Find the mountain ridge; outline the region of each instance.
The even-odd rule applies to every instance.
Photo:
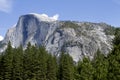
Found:
[[[4,39],[2,42],[2,43],[7,44],[10,40],[13,47],[17,47],[21,45],[23,45],[24,49],[26,47],[28,42],[31,42],[32,45],[38,44],[36,45],[41,45],[45,46],[46,50],[52,54],[60,56],[58,55],[63,51],[70,54],[73,57],[74,61],[77,61],[85,56],[89,57],[91,60],[94,56],[94,55],[99,48],[103,54],[107,55],[112,48],[112,41],[114,37],[114,30],[111,26],[104,23],[96,23],[86,22],[68,21],[59,21],[57,20],[53,21],[49,21],[39,20],[42,18],[37,17],[32,14],[26,14],[28,15],[23,15],[19,18],[18,22],[15,27],[12,28],[8,30]]]

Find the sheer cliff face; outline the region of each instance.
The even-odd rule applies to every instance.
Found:
[[[45,21],[39,19],[39,17],[38,19],[36,15],[30,14],[28,15],[24,15],[20,17],[18,22],[17,25],[10,29],[9,29],[3,42],[5,43],[9,41],[11,41],[11,42],[14,47],[18,47],[20,44],[24,46],[25,47],[29,41],[30,42],[32,43],[30,44],[35,44],[35,43],[39,45],[41,45],[45,42],[46,36],[47,36],[49,31],[52,30],[49,34],[53,33],[54,29],[57,28],[57,21]]]
[[[28,42],[31,42],[32,45],[36,44],[39,45],[43,45],[45,46],[47,51],[53,54],[58,55],[59,55],[61,51],[63,51],[70,54],[73,58],[77,62],[80,58],[81,60],[83,56],[87,56],[91,58],[91,60],[94,56],[94,53],[99,49],[105,54],[106,54],[111,50],[112,46],[112,40],[114,37],[113,35],[105,33],[107,29],[108,31],[111,27],[109,25],[101,23],[97,23],[81,22],[62,21],[57,21],[53,19],[40,16],[40,14],[38,18],[38,15],[34,14],[30,14],[28,15],[24,15],[20,17],[18,22],[13,28],[9,29],[2,43],[8,43],[8,41],[11,41],[13,47],[18,47],[21,43],[25,48]]]

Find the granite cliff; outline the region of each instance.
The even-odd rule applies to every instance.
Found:
[[[13,47],[17,47],[21,45],[23,45],[24,49],[26,47],[28,42],[31,42],[32,45],[36,45],[34,44],[45,46],[46,50],[52,54],[58,55],[63,51],[70,54],[73,57],[74,61],[78,61],[78,60],[83,58],[81,57],[88,56],[91,60],[94,56],[94,55],[98,49],[104,54],[107,55],[112,48],[112,41],[114,37],[113,32],[114,34],[114,28],[107,24],[103,23],[96,23],[86,22],[68,21],[59,21],[51,17],[45,16],[46,15],[34,14],[26,14],[28,15],[23,15],[19,18],[18,23],[8,30],[4,39],[1,43],[1,45],[6,44],[7,44],[10,40]]]

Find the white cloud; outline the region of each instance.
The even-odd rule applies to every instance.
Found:
[[[58,14],[57,14],[52,17],[50,17],[46,14],[41,14],[41,16],[43,16],[47,18],[50,18],[54,20],[58,20],[59,16]]]
[[[46,21],[51,22],[49,21],[54,21],[58,20],[59,16],[58,14],[54,15],[55,16],[50,17],[46,14],[42,14],[32,13],[28,13],[34,15],[35,16],[41,21]]]
[[[41,16],[48,17],[48,15],[46,14],[41,14]]]
[[[59,16],[58,14],[57,14],[52,17],[52,18],[56,20],[58,20]]]
[[[0,37],[0,41],[2,41],[4,39],[1,35]]]
[[[0,0],[0,11],[8,13],[10,12],[12,8],[12,4],[13,0]]]

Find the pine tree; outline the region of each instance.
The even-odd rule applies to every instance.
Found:
[[[14,49],[13,64],[13,68],[12,72],[13,72],[12,80],[22,80],[23,78],[23,49],[21,45],[20,47],[19,47],[16,49]]]
[[[4,68],[3,63],[4,65],[4,60],[3,55],[0,55],[0,80],[3,80],[4,78]]]
[[[119,80],[120,78],[120,47],[118,46],[116,47],[113,48],[115,49],[111,52],[112,53],[108,55],[109,64],[109,68],[108,71],[109,69],[108,75],[108,79],[111,80]]]
[[[74,78],[74,68],[73,61],[69,54],[66,54],[62,53],[60,57],[60,61],[59,65],[60,63],[59,68],[59,79],[62,80],[73,80]]]
[[[3,64],[4,68],[4,80],[11,80],[12,76],[13,64],[13,50],[10,42],[9,42],[6,50],[5,51],[4,56],[4,60]]]
[[[83,58],[83,59],[82,63],[81,60],[78,65],[78,72],[79,74],[77,78],[79,78],[76,80],[93,80],[93,76],[95,71],[89,59],[87,58]]]
[[[50,54],[48,55],[47,66],[47,75],[46,73],[47,80],[57,80],[57,63],[55,57]]]
[[[109,69],[108,75],[108,79],[111,80],[119,80],[120,78],[120,29],[118,29],[120,28],[116,29],[115,37],[113,41],[113,45],[114,47],[111,53],[111,54],[108,55],[109,66],[108,71]]]
[[[25,80],[30,79],[34,76],[32,76],[32,72],[31,71],[32,67],[33,63],[32,65],[33,58],[33,54],[32,47],[30,43],[28,43],[27,48],[25,51],[24,55],[23,64],[24,69],[23,70],[23,76],[24,74],[23,79]]]
[[[38,59],[38,66],[39,64],[37,73],[38,75],[37,76],[37,80],[48,80],[46,79],[47,69],[47,58],[48,60],[47,54],[48,54],[44,47],[42,45],[40,48],[39,46]]]
[[[93,63],[95,69],[94,80],[107,80],[108,66],[109,65],[108,61],[105,57],[104,54],[101,53],[100,50],[98,50],[95,56],[95,60],[94,58]]]
[[[37,77],[38,65],[39,67],[38,62],[39,58],[38,57],[38,48],[36,46],[32,46],[31,48],[33,52],[31,53],[33,53],[32,56],[31,69],[31,77],[32,75],[31,80],[39,80],[37,79],[36,79]]]

